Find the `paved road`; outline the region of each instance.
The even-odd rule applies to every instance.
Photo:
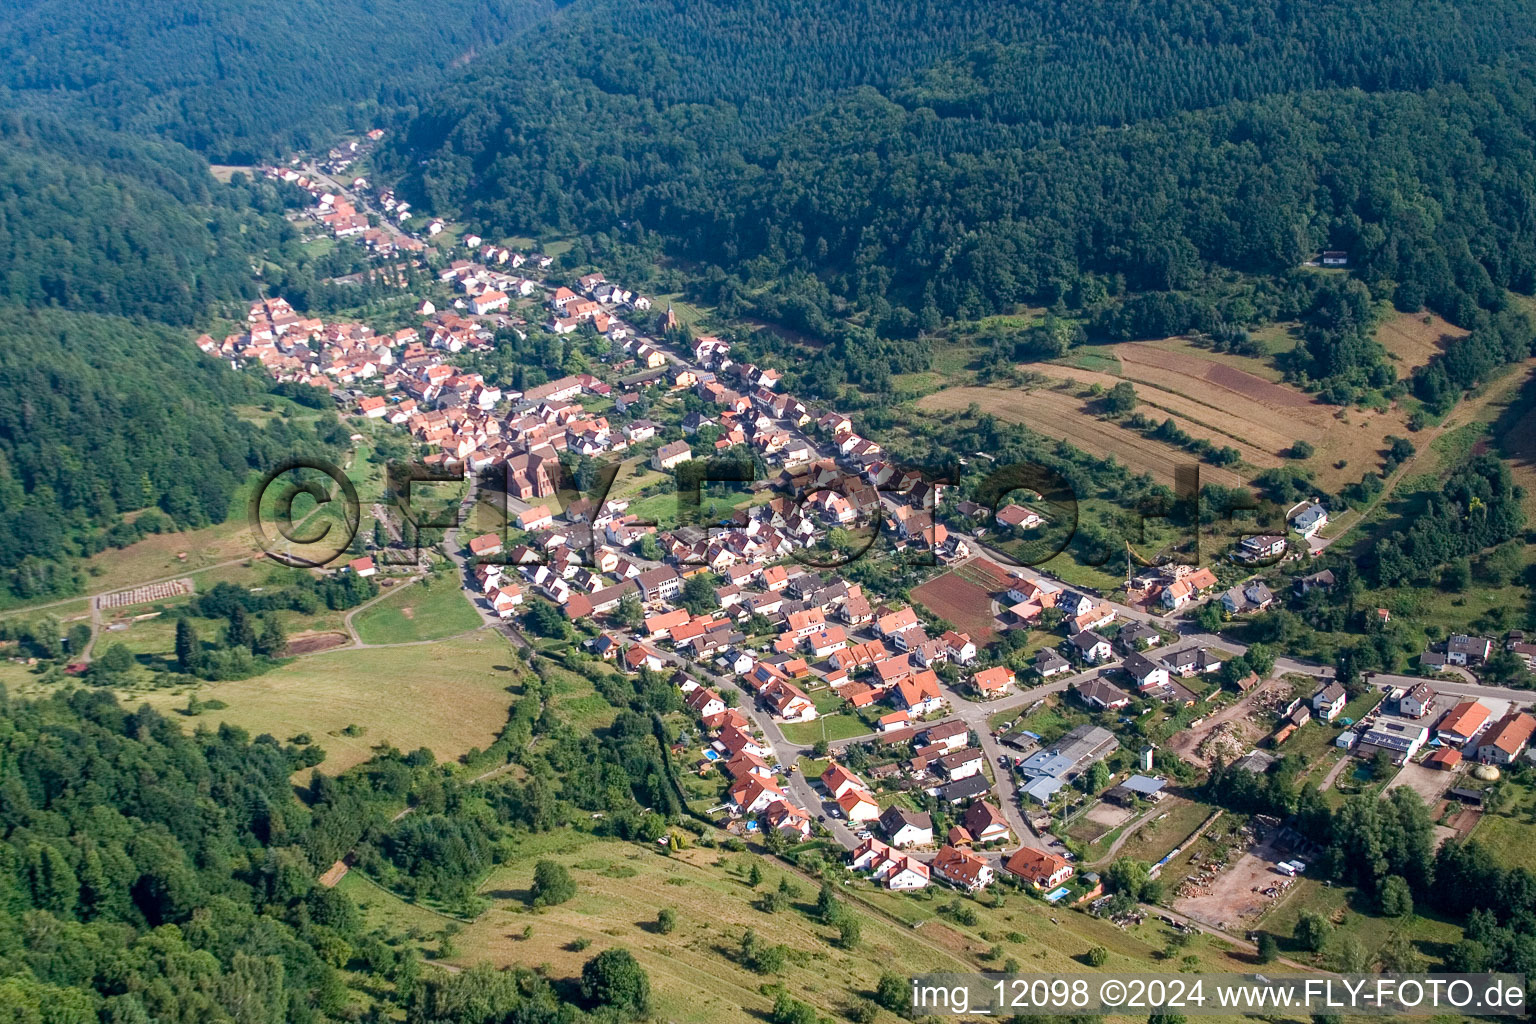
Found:
[[[393,237],[399,238],[410,237],[408,233],[399,227],[387,212],[375,208],[366,193],[353,191],[349,185],[343,185],[340,181],[317,168],[313,163],[305,164],[304,172],[312,178],[325,183],[337,195],[350,201],[358,211],[367,214],[373,214],[380,223],[380,227]]]
[[[658,651],[665,661],[674,667],[702,675],[717,692],[722,688],[738,689],[745,698],[738,708],[764,736],[774,756],[787,769],[802,756],[812,757],[811,749],[791,742],[784,736],[779,724],[770,713],[755,704],[755,695],[734,679],[720,674],[707,664],[688,660],[672,652]],[[852,849],[861,842],[843,819],[833,817],[831,811],[838,806],[825,797],[808,778],[798,772],[786,773],[784,787],[796,804],[811,813],[825,817],[824,824],[845,848]]]

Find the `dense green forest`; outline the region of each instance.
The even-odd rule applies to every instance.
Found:
[[[184,148],[63,122],[54,118],[13,112],[0,116],[0,304],[59,307],[191,325],[205,316],[213,304],[254,297],[258,293],[251,266],[263,253],[279,249],[293,233],[279,215],[299,194],[260,180],[226,187],[213,180],[205,161]]]
[[[10,92],[2,105],[36,104],[114,128],[161,135],[200,151],[215,163],[248,164],[294,147],[329,146],[336,131],[366,127],[413,103],[448,70],[514,34],[552,9],[553,0],[479,0],[466,4],[412,0],[306,0],[276,4],[249,4],[222,0],[167,9],[141,0],[18,0],[0,9],[0,87]]]
[[[236,418],[231,407],[264,394],[271,382],[259,374],[237,374],[193,348],[189,328],[238,309],[260,292],[253,270],[271,258],[291,264],[296,236],[281,214],[302,197],[296,190],[259,180],[214,181],[203,158],[176,144],[143,139],[45,115],[12,111],[0,116],[0,381],[8,400],[0,409],[0,602],[77,592],[80,582],[71,560],[157,532],[223,522],[246,475],[292,453],[323,451],[346,439],[332,416],[300,429],[279,418],[260,430]],[[127,523],[123,513],[156,510]]]
[[[266,380],[237,373],[197,352],[185,330],[93,314],[0,307],[0,390],[11,398],[0,406],[0,568],[9,597],[28,598],[73,592],[79,584],[68,559],[134,540],[143,532],[220,523],[230,514],[235,495],[251,471],[298,452],[320,452],[346,440],[336,417],[298,427],[279,417],[261,430],[236,417],[231,407],[265,392]],[[148,508],[159,510],[153,516],[122,524],[121,513]]]
[[[426,751],[387,750],[338,780],[316,774],[299,800],[289,775],[313,761],[307,748],[225,726],[191,734],[147,707],[130,712],[103,691],[80,689],[36,701],[0,700],[0,1018],[25,1024],[96,1021],[129,1024],[159,1020],[271,1024],[399,1018],[425,1022],[620,1023],[645,1014],[648,986],[644,972],[624,949],[606,949],[586,963],[578,991],[561,991],[532,971],[425,975],[405,935],[367,926],[347,896],[315,883],[317,874],[354,848],[377,875],[429,897],[465,900],[515,830],[551,827],[571,806],[537,781],[485,795],[460,783]],[[636,814],[622,766],[659,755],[649,721],[638,715],[633,737],[583,741],[542,713],[536,686],[526,721],[496,746],[499,753],[535,730],[549,733],[560,767],[581,780],[583,760],[608,784],[587,788],[580,804]],[[528,762],[549,772],[544,755]],[[401,805],[418,813],[395,820]]]
[[[1408,311],[1428,307],[1471,329],[1503,306],[1505,289],[1536,288],[1536,245],[1528,210],[1536,183],[1534,11],[1519,3],[1322,2],[1090,4],[912,3],[620,3],[591,0],[571,6],[526,34],[504,58],[480,64],[416,120],[389,157],[417,193],[494,231],[598,231],[661,232],[675,253],[703,266],[704,296],[728,314],[753,312],[837,342],[836,373],[863,387],[879,386],[879,374],[924,366],[927,346],[903,341],[952,317],[967,319],[1029,303],[1080,310],[1094,339],[1122,339],[1261,322],[1280,314],[1330,319],[1292,376],[1331,387],[1337,401],[1393,382],[1339,303],[1299,280],[1298,266],[1324,248],[1346,249],[1366,300],[1388,297]],[[849,335],[850,313],[871,336]]]
[[[359,933],[356,911],[335,893],[316,888],[302,844],[309,827],[310,811],[294,799],[288,777],[296,766],[294,749],[227,729],[188,737],[177,725],[149,711],[128,713],[104,693],[80,691],[38,702],[4,701],[0,730],[0,757],[5,779],[0,807],[0,934],[4,940],[0,1006],[6,1019],[26,1022],[188,1020],[313,1021],[338,1012],[348,1001],[338,969]]]

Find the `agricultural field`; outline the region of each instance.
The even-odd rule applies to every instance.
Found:
[[[932,614],[968,634],[979,647],[996,639],[996,620],[992,608],[993,601],[990,592],[983,586],[956,571],[949,571],[912,589],[911,598]]]
[[[1139,414],[1161,421],[1170,417],[1187,435],[1239,451],[1247,468],[1242,473],[1201,463],[1202,478],[1232,487],[1258,471],[1286,464],[1285,451],[1298,439],[1313,445],[1314,453],[1306,462],[1325,489],[1334,489],[1379,466],[1387,435],[1408,435],[1406,410],[1395,408],[1386,411],[1328,406],[1280,380],[1278,372],[1264,359],[1205,351],[1181,337],[1078,349],[1051,368],[1048,386],[1021,391],[1004,387],[959,385],[935,392],[917,401],[918,409],[960,412],[975,403],[982,411],[1064,440],[1094,455],[1114,457],[1134,472],[1146,472],[1165,484],[1173,480],[1173,467],[1198,460],[1196,456],[1173,444],[1145,437],[1138,431],[1099,419],[1098,399],[1089,389],[1107,390],[1126,380],[1136,388]],[[1387,321],[1394,335],[1389,340],[1405,352],[1403,374],[1432,351],[1444,322],[1431,327],[1400,318]],[[1295,343],[1284,331],[1272,346]]]
[[[1176,467],[1197,461],[1196,457],[1173,446],[1097,417],[1093,400],[1076,393],[1045,388],[1024,391],[995,387],[953,387],[924,397],[915,404],[923,412],[963,412],[973,404],[983,412],[1009,422],[1021,423],[1044,435],[1059,438],[1094,456],[1112,457],[1134,473],[1145,473],[1162,483],[1172,486]],[[1202,477],[1233,487],[1242,481],[1233,471],[1202,466]]]
[[[245,680],[202,684],[194,690],[200,701],[221,701],[228,706],[191,717],[181,714],[194,692],[192,687],[120,694],[126,707],[147,703],[190,728],[230,723],[256,735],[268,733],[282,740],[307,732],[328,754],[320,769],[334,775],[370,758],[377,744],[390,744],[406,750],[428,747],[440,761],[454,760],[470,750],[489,746],[505,724],[507,711],[521,676],[508,642],[498,631],[484,631],[449,642],[387,649],[344,649],[297,658],[263,675]]]
[[[354,617],[353,626],[364,644],[389,644],[441,639],[481,628],[483,621],[454,576],[445,574],[401,587],[395,592],[378,599]]]
[[[87,578],[86,586],[92,593],[118,589],[149,580],[182,575],[192,575],[196,570],[209,568],[234,560],[245,560],[261,556],[246,521],[244,510],[249,494],[241,493],[231,507],[239,510],[224,523],[198,530],[152,535],[124,548],[107,550],[84,561]]]

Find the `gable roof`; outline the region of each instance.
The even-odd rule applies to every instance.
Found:
[[[1050,852],[1029,847],[1022,847],[1007,859],[1004,865],[1005,869],[1017,876],[1031,880],[1052,877],[1063,868],[1069,867],[1069,862],[1064,858]]]
[[[1517,753],[1529,740],[1533,732],[1536,732],[1536,718],[1524,713],[1513,713],[1505,716],[1482,741],[1484,746],[1492,746],[1512,756]]]
[[[931,831],[932,827],[931,815],[925,812],[915,812],[893,805],[885,810],[879,818],[880,826],[889,834],[894,834],[902,828],[908,826]]]
[[[1455,705],[1438,726],[1438,731],[1463,739],[1469,739],[1485,724],[1490,715],[1489,709],[1475,700],[1466,700]]]
[[[932,862],[932,869],[948,879],[968,885],[975,885],[987,869],[987,864],[983,858],[969,850],[958,848],[950,845],[946,845],[940,849]]]

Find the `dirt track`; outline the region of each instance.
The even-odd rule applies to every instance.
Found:
[[[347,645],[352,641],[347,634],[342,632],[326,632],[316,634],[304,635],[291,639],[284,650],[284,656],[289,657],[316,653]]]

